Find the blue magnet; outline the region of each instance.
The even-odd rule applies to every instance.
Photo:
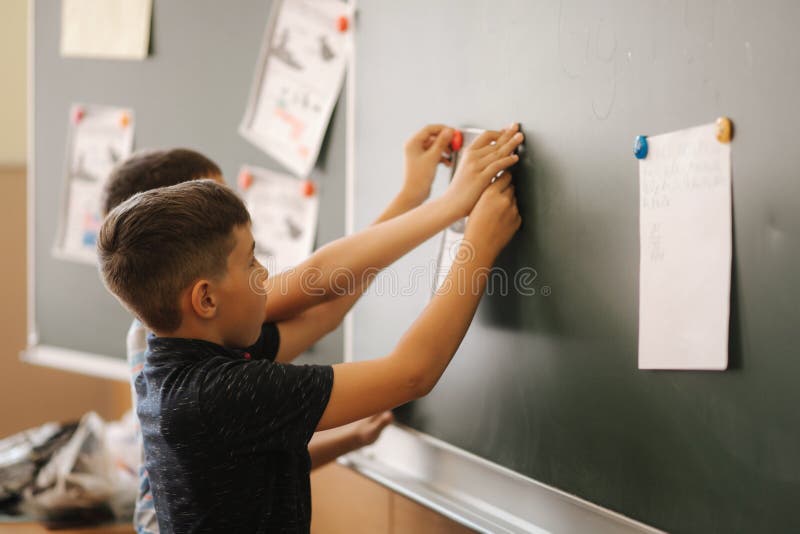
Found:
[[[645,159],[648,153],[648,149],[647,136],[640,135],[636,137],[634,145],[634,154],[637,159]]]

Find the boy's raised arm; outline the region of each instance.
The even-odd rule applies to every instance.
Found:
[[[458,219],[467,215],[496,174],[515,163],[519,157],[511,153],[523,140],[522,133],[517,133],[518,125],[502,131],[486,131],[468,148],[450,186],[442,196],[390,220],[337,240],[322,247],[296,269],[269,279],[267,283],[267,320],[279,320],[293,316],[312,306],[336,297],[338,288],[352,287],[390,264]]]
[[[405,146],[405,169],[403,187],[373,223],[373,225],[389,220],[419,206],[429,197],[436,170],[439,163],[450,165],[449,146],[453,130],[443,125],[436,124],[427,126],[410,138]],[[322,337],[336,328],[369,286],[371,278],[361,280],[335,299],[315,305],[295,316],[281,321],[277,323],[281,341],[276,361],[283,363],[289,362],[309,348]],[[276,306],[270,303],[268,312]]]
[[[335,365],[333,388],[325,411],[317,427],[322,430],[342,425],[380,411],[392,408],[425,395],[434,387],[460,344],[470,324],[487,282],[489,271],[497,255],[507,243],[519,227],[521,221],[517,208],[510,173],[506,173],[486,189],[469,218],[467,229],[456,260],[440,289],[415,322],[411,326],[390,355],[373,360]]]

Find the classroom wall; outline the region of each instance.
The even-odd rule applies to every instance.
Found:
[[[0,93],[0,152],[0,165],[23,165],[26,158],[26,98],[27,76],[26,61],[27,33],[27,0],[4,0],[0,9],[0,78],[2,82],[2,93]]]

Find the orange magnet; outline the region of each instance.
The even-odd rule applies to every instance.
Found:
[[[239,173],[237,181],[240,189],[245,190],[249,189],[252,185],[253,181],[253,176],[248,170],[243,170]]]
[[[717,131],[716,136],[719,142],[727,144],[731,141],[733,133],[733,127],[732,123],[729,118],[725,117],[719,117],[716,122]]]
[[[348,17],[344,16],[340,16],[337,20],[337,28],[339,32],[343,33],[347,31],[349,27],[349,21]]]
[[[310,197],[314,195],[316,191],[316,187],[312,181],[307,179],[307,180],[303,181],[301,185],[301,189],[303,196]]]
[[[122,128],[127,128],[130,124],[130,120],[131,122],[130,116],[127,112],[123,112],[120,117],[119,122],[119,123]]]
[[[451,149],[456,152],[462,148],[463,142],[463,133],[459,130],[454,130],[452,138],[450,144]]]
[[[72,120],[75,125],[81,122],[85,116],[85,111],[83,107],[79,106],[73,108],[72,116]]]

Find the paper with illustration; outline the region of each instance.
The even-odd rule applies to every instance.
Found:
[[[335,105],[341,88],[352,43],[350,27],[352,18],[352,5],[338,0],[284,0],[276,3],[266,30],[263,48],[259,59],[248,105],[240,127],[241,135],[263,150],[298,177],[306,178],[314,167]]]
[[[67,156],[61,215],[53,254],[61,259],[96,264],[96,241],[102,218],[101,205],[104,185],[114,165],[128,157],[132,152],[134,134],[133,113],[130,109],[116,107],[87,105],[73,105],[71,111],[68,135]]]
[[[307,183],[292,176],[255,166],[244,166],[240,172],[239,188],[252,219],[252,230],[256,243],[256,257],[271,273],[276,274],[298,265],[310,255],[313,250],[316,234],[319,204],[318,194]]]

